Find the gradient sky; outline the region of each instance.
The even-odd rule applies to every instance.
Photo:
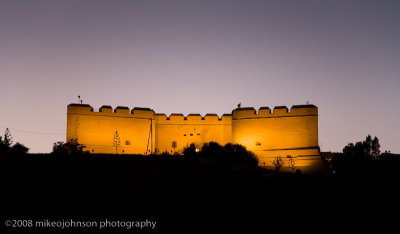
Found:
[[[135,1],[0,1],[0,135],[9,127],[14,139],[28,146],[31,152],[50,152],[54,141],[65,141],[66,129],[66,106],[78,100],[78,95],[88,104],[97,109],[103,105],[153,108],[158,113],[216,113],[220,115],[231,112],[240,101],[245,106],[255,107],[285,105],[289,107],[309,101],[319,107],[319,140],[322,151],[340,151],[347,143],[363,140],[367,134],[379,137],[382,151],[400,152],[400,1],[353,1],[349,0],[315,1]]]

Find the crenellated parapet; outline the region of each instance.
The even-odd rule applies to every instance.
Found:
[[[159,113],[155,114],[155,119],[158,125],[159,124],[231,124],[232,117],[233,116],[229,114],[225,114],[220,117],[216,114],[213,114],[209,113],[203,116],[199,114],[194,114],[192,113],[185,116],[181,113],[173,113],[168,116],[166,114],[162,113]]]
[[[105,116],[109,117],[116,116],[120,116],[138,118],[153,118],[155,113],[153,110],[149,108],[135,107],[131,110],[127,107],[123,106],[117,106],[114,110],[112,107],[108,105],[104,105],[100,107],[98,112],[93,109],[90,105],[86,104],[74,104],[76,103],[68,105],[67,110],[67,114],[75,114],[79,115],[80,114],[84,115]]]
[[[99,108],[99,111],[94,111],[93,107],[87,104],[76,104],[75,103],[67,105],[67,114],[76,114],[102,116],[121,116],[126,117],[149,118],[153,118],[161,123],[165,122],[166,123],[172,124],[175,122],[182,122],[189,124],[193,122],[201,124],[213,123],[218,124],[229,123],[230,125],[232,118],[232,114],[224,114],[220,117],[216,114],[212,113],[208,113],[203,116],[199,114],[194,114],[192,113],[185,116],[184,114],[180,113],[173,113],[168,116],[163,113],[155,113],[151,108],[135,107],[131,110],[125,106],[118,106],[114,109],[109,105],[104,105]]]
[[[275,106],[272,112],[269,107],[261,107],[257,112],[255,108],[251,107],[237,108],[232,111],[232,116],[233,120],[243,119],[264,118],[292,117],[305,116],[318,116],[318,108],[314,105],[294,105],[290,110],[285,106]]]

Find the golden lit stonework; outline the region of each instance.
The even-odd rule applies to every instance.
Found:
[[[196,148],[200,148],[205,143],[213,141],[223,145],[229,143],[240,144],[255,153],[259,160],[259,165],[271,168],[275,159],[280,156],[284,161],[283,169],[289,170],[290,160],[293,160],[295,167],[303,172],[314,172],[322,169],[322,161],[320,157],[318,141],[318,108],[313,105],[295,105],[289,110],[284,106],[277,106],[272,111],[267,107],[262,107],[257,111],[253,108],[238,108],[232,111],[232,114],[225,114],[220,117],[215,114],[207,114],[203,117],[199,114],[190,114],[185,117],[183,114],[173,114],[169,116],[155,113],[152,109],[135,107],[131,110],[126,107],[118,107],[113,110],[110,106],[102,106],[97,113],[88,104],[70,104],[67,108],[67,140],[78,137],[79,143],[84,144],[91,153],[146,154],[159,154],[165,152],[172,154],[183,152],[184,148],[194,144]]]

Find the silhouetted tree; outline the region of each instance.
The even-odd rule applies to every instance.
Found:
[[[65,143],[63,141],[59,141],[55,143],[53,143],[52,155],[53,154],[58,154],[56,155],[64,154],[68,154],[68,152],[66,148],[65,146],[64,148]]]
[[[4,134],[4,137],[3,142],[6,147],[11,148],[12,142],[13,144],[13,139],[11,135],[10,131],[7,127]]]
[[[3,153],[9,153],[11,150],[11,148],[13,141],[10,131],[7,127],[4,134],[4,137],[1,137],[0,135],[0,152]]]
[[[228,143],[228,144],[225,145],[224,148],[226,154],[229,155],[230,160],[234,163],[243,164],[245,163],[245,159],[246,157],[247,151],[244,146],[241,145]]]
[[[332,160],[332,167],[336,172],[341,173],[358,173],[362,172],[371,171],[375,165],[375,161],[380,158],[380,146],[379,141],[377,137],[372,138],[369,134],[363,142],[356,142],[356,144],[350,143],[343,148],[343,154],[339,154],[335,156]]]
[[[280,172],[279,171],[282,167],[284,164],[283,160],[281,156],[279,156],[274,159],[276,160],[273,160],[272,164],[274,165],[276,172]]]
[[[197,154],[195,144],[191,144],[190,147],[185,148],[183,154],[186,156],[193,157],[197,155],[203,158],[213,159],[216,163],[222,165],[222,164],[227,165],[234,163],[235,164],[251,166],[257,166],[259,161],[257,157],[250,151],[249,151],[243,146],[239,144],[233,144],[229,143],[224,146],[222,146],[215,142],[210,142],[204,144],[201,149]]]
[[[7,127],[4,134],[4,137],[0,136],[0,153],[9,154],[24,154],[28,153],[29,149],[29,148],[18,142],[13,145],[13,139],[9,129]]]
[[[202,147],[201,152],[200,150],[200,155],[205,158],[209,158],[214,160],[218,163],[227,162],[227,158],[225,154],[224,149],[222,146],[215,142],[208,142],[210,143],[205,143]]]
[[[195,157],[197,154],[195,144],[190,144],[190,146],[186,148],[185,148],[183,152],[184,156],[189,157]]]
[[[349,143],[348,145],[343,148],[343,152],[345,155],[354,156],[355,156],[355,149],[354,151],[355,145],[353,143]]]
[[[243,164],[250,166],[257,166],[259,161],[257,157],[252,152],[247,150],[245,146],[238,144],[233,144],[229,143],[224,146],[224,150],[227,157],[232,163]]]
[[[285,156],[289,159],[289,168],[293,171],[295,171],[295,162],[293,157],[289,155]]]
[[[14,144],[11,148],[11,153],[18,154],[27,154],[29,150],[29,148],[28,148],[22,144],[18,142]]]
[[[379,141],[377,137],[374,137],[374,140],[369,134],[364,142],[357,142],[356,144],[350,143],[346,146],[345,146],[343,150],[343,154],[349,157],[367,160],[373,160],[378,158],[380,154],[380,146]]]
[[[368,136],[367,136],[365,141],[363,142],[362,142],[364,149],[364,151],[365,155],[370,156],[372,155],[372,138],[369,133]]]
[[[79,143],[77,138],[73,139],[71,139],[66,143],[62,142],[62,141],[54,143],[53,145],[53,149],[52,154],[62,155],[67,154],[77,154],[90,153],[84,151],[85,146]]]
[[[372,141],[372,155],[374,159],[378,159],[380,156],[380,148],[379,139],[375,136],[373,140]]]

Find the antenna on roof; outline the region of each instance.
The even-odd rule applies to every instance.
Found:
[[[81,105],[83,101],[83,100],[80,99],[80,95],[78,95],[78,99],[80,103]]]
[[[306,101],[306,104],[309,105],[311,103],[308,101]]]

